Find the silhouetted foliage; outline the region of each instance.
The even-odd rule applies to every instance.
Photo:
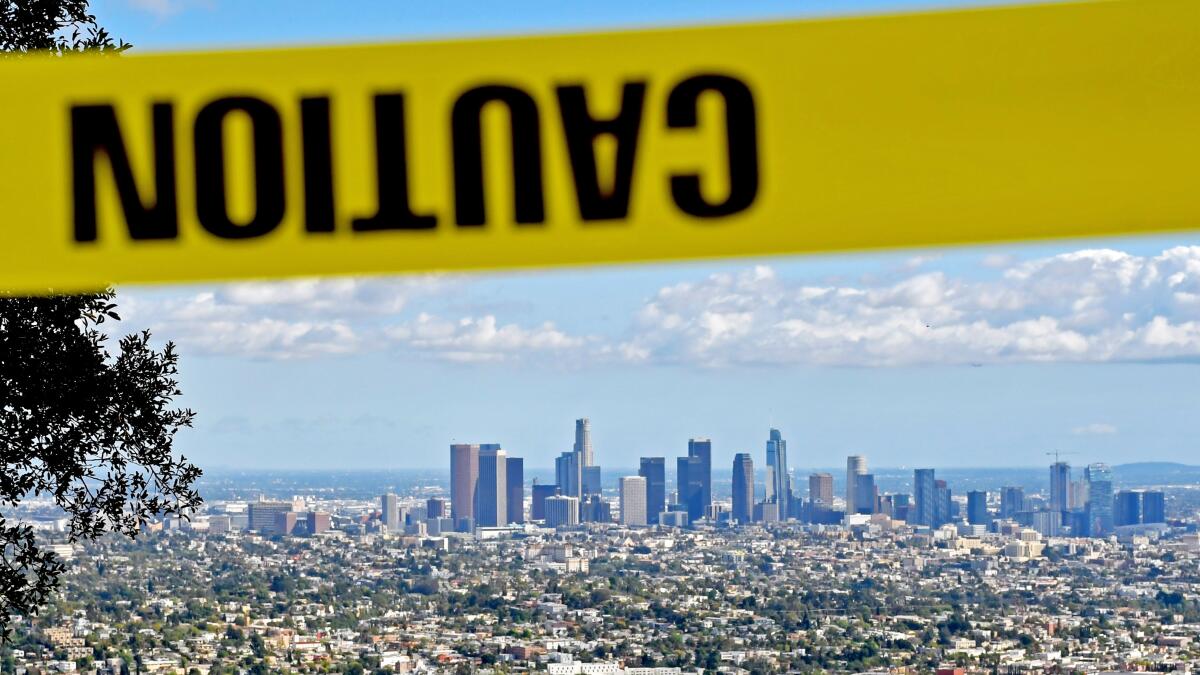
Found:
[[[151,347],[149,331],[123,337],[115,354],[106,349],[108,338],[99,328],[107,320],[117,320],[112,291],[86,295],[30,297],[0,296],[0,498],[0,507],[13,507],[29,497],[49,497],[67,514],[69,542],[92,539],[110,531],[134,537],[150,516],[167,513],[184,514],[201,503],[193,486],[201,470],[172,454],[174,433],[193,422],[194,412],[171,407],[177,395],[177,355],[171,342],[160,351]],[[12,612],[34,612],[56,586],[63,565],[55,555],[39,546],[31,525],[11,522],[0,514],[0,627]]]
[[[19,52],[48,51],[60,54],[89,51],[112,52],[124,51],[130,46],[122,41],[114,43],[112,37],[97,22],[95,16],[88,13],[88,0],[0,0],[0,52]]]
[[[171,453],[173,437],[180,427],[190,426],[194,413],[170,407],[179,392],[176,380],[177,355],[170,342],[160,352],[152,348],[148,331],[121,338],[117,353],[107,351],[107,336],[97,328],[107,320],[118,320],[111,290],[100,293],[27,297],[0,296],[0,507],[11,507],[30,497],[49,497],[68,515],[68,541],[92,539],[110,531],[134,536],[150,516],[162,513],[182,514],[199,505],[200,499],[192,487],[201,470]],[[0,51],[10,54],[45,52],[62,55],[86,52],[117,55],[130,45],[115,41],[88,10],[88,0],[0,0]],[[63,563],[40,546],[30,525],[13,523],[0,513],[0,631],[6,635],[9,613],[34,613],[56,587]]]

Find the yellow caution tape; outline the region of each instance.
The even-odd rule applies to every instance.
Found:
[[[370,46],[91,58],[25,58],[0,63],[0,154],[0,288],[21,291],[86,288],[111,283],[542,266],[807,252],[1181,230],[1200,225],[1200,3],[1190,0],[1113,1],[658,31]]]

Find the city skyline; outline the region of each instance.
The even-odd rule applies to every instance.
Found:
[[[1078,257],[1071,246],[946,250],[929,259],[910,253],[772,260],[770,264],[734,263],[663,265],[495,275],[237,284],[195,290],[141,289],[120,292],[118,331],[144,326],[179,343],[184,403],[200,411],[195,428],[179,436],[180,449],[208,467],[271,468],[302,461],[313,468],[417,468],[434,466],[429,451],[457,438],[499,438],[534,467],[551,466],[554,457],[573,448],[573,435],[542,421],[589,415],[598,423],[590,442],[624,466],[637,467],[637,457],[668,453],[681,437],[710,436],[718,449],[713,463],[726,464],[736,452],[758,451],[763,428],[781,427],[792,440],[789,464],[835,468],[841,460],[813,461],[812,456],[840,457],[865,451],[882,467],[927,462],[944,466],[1038,466],[1048,450],[1083,453],[1114,465],[1146,456],[1165,461],[1187,461],[1193,453],[1187,403],[1194,400],[1194,359],[1142,360],[1117,356],[1107,360],[998,361],[992,356],[977,362],[850,366],[795,362],[706,364],[663,353],[648,362],[598,355],[612,346],[583,347],[569,335],[624,331],[615,318],[628,311],[638,316],[682,293],[725,294],[741,305],[780,293],[803,294],[830,282],[850,293],[880,293],[880,303],[930,292],[928,314],[955,310],[952,298],[998,274],[1002,282],[986,287],[996,301],[1032,291],[1010,285],[1015,270],[1058,268],[1055,283],[1066,283],[1084,261],[1113,283],[1120,274],[1166,275],[1170,268],[1152,255]],[[404,343],[368,347],[369,333],[404,315],[427,321],[424,334],[408,333]],[[720,340],[731,354],[754,353],[752,341],[777,331],[764,323]],[[495,311],[494,321],[436,325],[421,317]],[[707,309],[691,320],[696,337],[716,334],[696,321],[733,320],[739,312]],[[1195,311],[1180,305],[1173,325],[1196,326]],[[572,294],[592,299],[588,313],[567,302]],[[832,346],[863,340],[851,329]],[[839,272],[875,282],[849,285]],[[982,321],[1012,313],[999,309],[979,315]],[[1200,353],[1183,341],[1172,349]],[[275,348],[281,358],[263,356]]]
[[[1047,450],[1079,452],[1114,465],[1143,456],[1186,462],[1192,455],[1190,410],[1200,403],[1193,384],[1200,355],[1200,249],[1191,235],[1181,234],[887,252],[516,272],[118,288],[119,331],[153,330],[158,341],[174,340],[180,349],[182,402],[199,412],[194,428],[179,436],[178,449],[207,468],[270,468],[301,464],[312,469],[433,467],[436,450],[457,439],[499,438],[533,467],[546,467],[572,443],[549,421],[588,414],[600,422],[593,443],[611,453],[612,463],[635,468],[639,456],[672,455],[678,438],[711,437],[718,467],[740,452],[758,453],[762,428],[781,428],[793,442],[790,465],[837,470],[842,456],[865,452],[877,466],[1037,466]],[[586,8],[523,0],[514,5],[415,6],[397,14],[387,3],[365,2],[354,12],[288,7],[289,22],[265,21],[280,4],[109,0],[93,7],[102,24],[140,52],[166,49],[399,39],[479,33],[515,33],[738,20],[978,4],[974,2],[889,0],[715,3],[609,3]]]
[[[523,457],[509,457],[499,443],[453,444],[449,446],[451,519],[419,517],[421,524],[407,523],[406,531],[430,527],[439,532],[451,530],[483,537],[500,536],[533,520],[554,528],[616,523],[626,527],[667,526],[671,527],[754,526],[790,523],[817,525],[865,525],[883,518],[917,528],[939,529],[950,524],[971,533],[1005,527],[1025,527],[1043,536],[1104,537],[1120,526],[1165,524],[1165,492],[1123,489],[1114,495],[1114,469],[1103,462],[1085,463],[1080,480],[1072,481],[1072,466],[1053,450],[1045,491],[1006,483],[994,488],[968,485],[966,489],[938,476],[936,467],[913,468],[911,486],[879,485],[865,455],[847,455],[840,509],[831,472],[810,472],[805,493],[803,480],[793,480],[786,458],[787,441],[780,429],[770,428],[765,446],[762,500],[758,500],[759,477],[751,453],[739,452],[733,458],[728,499],[714,491],[713,446],[710,438],[689,438],[686,455],[676,457],[675,483],[667,482],[666,457],[640,457],[637,474],[617,477],[617,501],[612,500],[591,442],[591,419],[576,418],[573,448],[558,456],[551,484],[542,484],[533,476],[529,516],[526,520]],[[394,494],[380,496],[382,526],[391,531],[396,521]]]

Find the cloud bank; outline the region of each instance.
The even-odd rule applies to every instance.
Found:
[[[770,266],[757,266],[732,274],[716,274],[656,289],[619,331],[606,335],[577,333],[548,321],[526,322],[502,318],[500,310],[461,315],[447,309],[413,311],[412,301],[448,305],[484,282],[433,276],[388,280],[343,279],[229,285],[181,296],[134,296],[121,300],[133,326],[145,321],[159,334],[200,353],[274,359],[313,358],[372,351],[466,363],[551,360],[582,365],[624,363],[712,367],[809,365],[887,367],[907,365],[1135,361],[1200,357],[1200,247],[1175,247],[1154,256],[1137,256],[1111,249],[1087,249],[1025,262],[992,254],[979,261],[992,277],[984,281],[956,278],[936,269],[937,259],[913,258],[896,279],[820,285],[783,278]],[[602,304],[605,298],[581,299]]]

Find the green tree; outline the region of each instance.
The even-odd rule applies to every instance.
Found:
[[[177,390],[177,354],[170,342],[161,350],[152,349],[148,331],[120,338],[116,351],[108,350],[108,336],[99,328],[107,320],[118,320],[112,290],[88,294],[29,297],[0,296],[0,528],[0,631],[7,636],[9,615],[35,613],[57,586],[64,565],[56,555],[40,546],[31,527],[10,521],[2,515],[29,497],[51,497],[69,518],[68,541],[92,540],[109,531],[135,536],[147,519],[156,514],[184,513],[199,505],[201,499],[192,487],[201,470],[172,454],[172,442],[178,429],[191,425],[193,412],[172,407]],[[106,53],[122,52],[128,45],[115,42],[88,11],[88,0],[0,0],[0,50],[9,54],[42,51],[64,54],[87,51]]]

